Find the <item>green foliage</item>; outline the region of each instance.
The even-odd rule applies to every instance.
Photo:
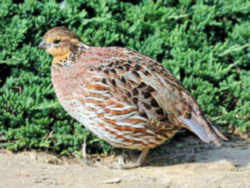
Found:
[[[2,0],[0,6],[0,136],[8,141],[0,144],[0,146],[15,150],[36,148],[53,151],[63,154],[73,153],[81,148],[81,143],[87,137],[89,152],[104,151],[110,151],[111,147],[103,141],[92,135],[79,124],[67,115],[57,101],[50,80],[50,63],[52,59],[49,55],[37,48],[43,34],[52,27],[64,25],[78,34],[87,45],[100,46],[121,46],[137,50],[158,60],[175,75],[194,96],[207,116],[216,124],[227,126],[231,125],[246,130],[250,125],[250,20],[250,2],[246,0],[227,0],[223,1],[215,0],[161,0],[157,1],[147,0],[128,2],[130,1],[105,0],[81,1],[67,0],[63,7],[62,2],[53,0],[47,1],[26,0],[20,3],[20,1]]]

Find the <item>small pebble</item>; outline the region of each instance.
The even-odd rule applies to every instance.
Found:
[[[121,182],[121,178],[114,178],[112,179],[106,180],[102,183],[109,184],[117,184]]]

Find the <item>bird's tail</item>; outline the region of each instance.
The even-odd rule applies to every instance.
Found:
[[[190,119],[182,117],[181,115],[178,119],[184,124],[184,127],[188,129],[198,136],[201,140],[207,143],[213,142],[215,145],[220,146],[221,144],[221,140],[228,140],[220,131],[203,117],[200,115],[198,115],[193,112],[191,117]]]

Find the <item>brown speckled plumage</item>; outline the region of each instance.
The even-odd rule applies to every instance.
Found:
[[[192,131],[200,137],[205,142],[213,142],[219,145],[219,137],[225,139],[216,128],[211,125],[203,116],[197,103],[175,78],[161,64],[150,58],[137,52],[123,48],[115,47],[99,48],[101,47],[90,47],[85,45],[81,42],[79,37],[63,27],[56,27],[47,32],[44,37],[41,47],[54,56],[52,64],[52,80],[55,91],[60,102],[66,111],[77,120],[98,136],[116,147],[136,149],[143,151],[143,157],[141,157],[139,162],[140,164],[145,157],[149,149],[154,148],[173,136],[180,128],[186,128]]]

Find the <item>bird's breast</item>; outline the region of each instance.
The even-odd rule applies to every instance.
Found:
[[[57,96],[60,101],[72,98],[75,90],[88,81],[89,76],[85,72],[84,68],[78,67],[75,65],[71,65],[67,66],[61,66],[63,67],[57,66],[52,67],[51,74],[52,82],[55,92]]]

